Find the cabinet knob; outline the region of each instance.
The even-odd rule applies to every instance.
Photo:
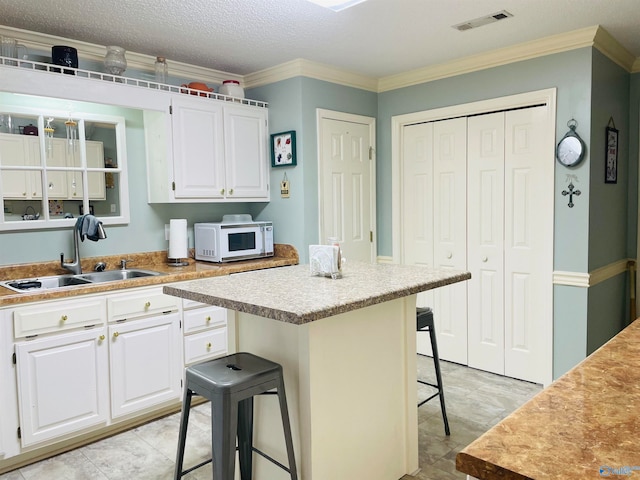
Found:
[[[206,320],[207,323],[211,321],[211,317],[209,316],[207,316],[205,320]]]
[[[119,336],[119,331],[118,333],[117,331],[113,333],[113,337],[116,338]]]
[[[23,191],[22,196],[26,197],[27,195],[25,191],[24,193]]]
[[[448,252],[447,257],[447,259],[451,259],[453,255],[451,252]]]
[[[61,321],[64,322],[68,319],[68,316],[66,315],[62,315],[61,317]]]
[[[104,341],[105,339],[105,335],[100,335],[99,337],[99,341]]]
[[[149,308],[151,306],[151,302],[147,301],[144,306],[146,307],[144,308]]]
[[[229,194],[232,195],[233,195],[234,191],[234,190],[232,187],[229,191]]]
[[[221,189],[220,192],[221,195],[224,195],[225,191],[225,189]]]
[[[32,195],[33,197],[37,196],[37,192],[33,192]]]
[[[488,261],[488,257],[484,256],[482,258],[482,262],[485,263]]]
[[[211,349],[212,345],[210,341],[208,344],[207,342],[207,349]]]

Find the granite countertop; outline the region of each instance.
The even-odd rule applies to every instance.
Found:
[[[606,344],[460,452],[456,459],[456,466],[459,471],[480,479],[494,479],[509,480],[538,479],[578,480],[611,476],[640,476],[640,320],[636,320]]]
[[[99,261],[107,262],[107,269],[111,270],[119,268],[120,258],[130,260],[127,268],[158,271],[166,275],[144,277],[120,281],[100,283],[25,293],[19,293],[0,286],[0,307],[44,300],[48,300],[152,285],[156,285],[219,276],[224,276],[234,273],[299,264],[299,255],[293,246],[284,244],[275,244],[274,249],[275,256],[260,259],[246,260],[221,264],[196,261],[190,258],[188,266],[174,267],[167,264],[166,251],[88,258],[82,260],[82,268],[84,273],[92,272],[95,264]],[[54,275],[71,273],[60,267],[59,261],[15,265],[0,267],[0,281],[27,278],[33,278]]]
[[[309,265],[299,265],[214,278],[210,278],[164,287],[164,293],[295,324],[303,324],[316,320],[469,279],[470,272],[447,270],[436,270],[415,266],[350,262],[344,267],[343,278],[335,279],[311,275]]]

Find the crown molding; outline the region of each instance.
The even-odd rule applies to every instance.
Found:
[[[638,61],[630,52],[620,45],[620,43],[603,28],[598,26],[593,43],[594,47],[610,59],[631,73],[633,71],[634,63]]]
[[[303,59],[297,59],[244,76],[188,64],[169,59],[170,73],[173,77],[198,80],[217,85],[228,79],[237,80],[246,88],[252,88],[296,77],[302,76],[379,93],[525,60],[585,47],[594,47],[631,73],[640,72],[640,58],[635,58],[603,28],[598,25],[581,29],[447,62],[377,79]],[[52,45],[62,44],[75,47],[81,60],[102,62],[106,53],[106,47],[85,42],[0,25],[0,35],[15,38],[29,49],[48,52]],[[128,66],[133,69],[150,73],[154,71],[155,57],[148,55],[127,51],[126,55]]]
[[[303,76],[370,91],[374,92],[378,92],[378,81],[373,78],[342,70],[323,64],[318,63],[303,59],[297,59],[253,73],[244,76],[244,81],[245,87],[250,88],[264,85],[296,77]]]
[[[52,45],[66,45],[77,49],[79,58],[86,61],[93,61],[102,62],[106,54],[106,46],[98,45],[51,35],[14,28],[0,25],[0,35],[11,37],[16,39],[29,50],[35,50],[49,52]],[[243,83],[243,76],[188,64],[169,59],[170,76],[174,77],[204,81],[208,83],[222,84],[223,80],[236,80]],[[128,68],[150,73],[154,72],[154,65],[156,57],[135,52],[127,51],[126,56]]]
[[[593,45],[594,38],[599,27],[593,26],[504,48],[463,58],[442,64],[422,68],[392,76],[384,77],[379,80],[378,91],[382,92],[410,86],[499,66],[520,61],[539,57]]]

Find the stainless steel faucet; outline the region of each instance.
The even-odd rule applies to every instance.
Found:
[[[81,216],[73,227],[74,233],[74,262],[64,262],[64,251],[60,255],[60,263],[62,267],[77,275],[82,273],[81,261],[79,252],[80,236],[80,231],[78,223],[82,220]],[[106,239],[107,237],[101,222],[97,226],[97,239]]]

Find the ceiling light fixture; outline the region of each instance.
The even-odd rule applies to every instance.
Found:
[[[460,31],[464,31],[468,30],[492,23],[512,17],[514,16],[506,10],[501,11],[484,17],[482,17],[451,26]]]
[[[332,10],[338,12],[363,2],[367,0],[308,0],[310,2]]]

